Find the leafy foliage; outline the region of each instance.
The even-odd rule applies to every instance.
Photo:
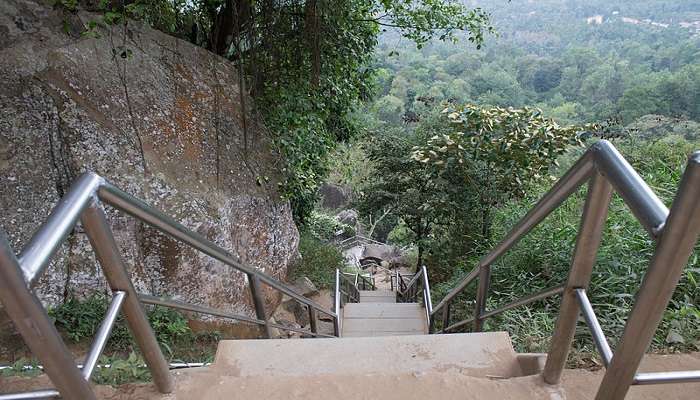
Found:
[[[335,285],[335,273],[336,269],[342,269],[345,263],[342,255],[336,247],[330,244],[322,242],[318,239],[308,232],[302,231],[300,239],[299,250],[301,257],[297,265],[292,268],[290,274],[290,279],[295,279],[299,277],[308,277],[318,288],[329,289]]]
[[[325,242],[328,242],[337,235],[347,236],[345,237],[353,236],[355,233],[354,227],[340,222],[333,216],[313,210],[305,225],[306,232],[318,240]]]
[[[492,267],[492,292],[487,308],[492,309],[529,294],[565,282],[569,269],[586,194],[584,188],[575,193],[497,262]],[[620,336],[654,249],[654,243],[627,207],[618,196],[614,195],[588,293],[606,335],[614,345]],[[679,136],[672,135],[656,141],[628,139],[617,143],[618,147],[626,158],[662,199],[668,205],[674,196],[688,154],[697,148],[697,142],[689,142]],[[700,322],[698,305],[700,301],[698,245],[683,275],[652,344],[655,351],[696,351],[700,345]],[[509,331],[518,351],[546,352],[558,311],[559,297],[549,299],[508,311],[488,321],[487,328]],[[494,212],[493,236],[501,239],[551,186],[545,181],[530,183],[525,198],[509,200]],[[438,301],[477,263],[479,254],[475,254],[460,268],[456,268],[451,279],[434,285],[434,300]],[[573,363],[596,352],[587,329],[577,331]],[[475,284],[453,305],[452,312],[463,318],[473,315]],[[567,166],[577,158],[577,154],[563,163]],[[558,175],[567,169],[561,168]]]
[[[165,354],[171,358],[207,357],[207,346],[212,347],[219,339],[218,333],[196,333],[191,330],[184,315],[173,309],[156,306],[149,309],[147,315],[159,343]],[[70,298],[62,304],[49,310],[49,315],[53,318],[58,329],[73,343],[78,343],[93,339],[105,315],[109,302],[105,296],[95,295],[84,299]],[[134,343],[123,316],[120,314],[113,328],[107,348],[108,352],[121,353],[134,350]],[[214,349],[210,347],[209,352]]]
[[[482,177],[486,180],[483,187],[509,195],[522,195],[524,186],[528,182],[549,176],[549,169],[557,163],[557,158],[569,150],[571,146],[581,145],[580,135],[586,128],[575,126],[561,127],[551,119],[544,117],[541,110],[525,107],[521,109],[494,107],[482,107],[471,104],[461,106],[451,106],[443,110],[453,127],[452,132],[434,136],[428,140],[426,145],[417,147],[413,153],[413,158],[423,163],[428,163],[445,168],[455,168],[459,165],[479,163],[489,172]],[[499,200],[492,197],[491,202]]]

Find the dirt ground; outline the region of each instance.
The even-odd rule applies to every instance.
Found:
[[[127,384],[115,388],[107,386],[94,386],[99,400],[152,399],[156,400],[225,399],[235,398],[244,399],[317,399],[340,398],[363,399],[409,399],[430,398],[453,399],[514,399],[581,400],[593,398],[604,371],[565,370],[561,387],[544,385],[538,375],[507,379],[492,379],[476,378],[458,374],[425,373],[421,374],[344,376],[335,375],[306,377],[277,377],[273,376],[253,377],[220,376],[211,374],[207,368],[173,371],[176,381],[176,392],[168,395],[158,394],[152,384]],[[657,385],[631,387],[627,400],[697,400],[700,392],[700,383],[687,384]],[[639,370],[644,372],[693,369],[700,369],[700,353],[673,355],[651,355],[646,358]],[[46,388],[51,386],[45,375],[34,378],[0,378],[0,393]]]

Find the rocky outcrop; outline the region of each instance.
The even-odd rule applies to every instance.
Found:
[[[320,202],[320,206],[327,209],[334,210],[341,209],[349,205],[352,199],[352,192],[350,188],[329,183],[325,183],[319,188]]]
[[[38,2],[27,0],[3,0],[0,4],[0,222],[18,252],[79,174],[88,169],[102,175],[119,187],[153,205],[234,254],[239,260],[275,277],[285,277],[287,267],[297,255],[298,235],[288,203],[279,199],[276,192],[278,156],[271,149],[267,132],[251,110],[252,101],[241,91],[235,66],[205,50],[135,23],[101,30],[97,39],[69,33],[83,31],[91,15],[62,15]],[[251,314],[250,297],[245,276],[197,252],[110,208],[107,213],[137,290]],[[108,290],[84,233],[78,225],[36,288],[37,295],[47,304],[57,304],[67,296]],[[280,299],[266,291],[268,306]]]

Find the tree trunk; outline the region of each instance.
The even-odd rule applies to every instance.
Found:
[[[315,87],[319,86],[320,74],[320,65],[321,63],[319,37],[320,24],[317,6],[317,0],[307,0],[305,4],[305,30],[307,46],[308,46],[311,54],[311,63],[312,69],[310,79],[311,83]]]
[[[210,50],[219,55],[224,56],[230,45],[232,39],[236,21],[236,4],[234,4],[234,0],[227,0],[217,15],[211,31],[210,42]]]

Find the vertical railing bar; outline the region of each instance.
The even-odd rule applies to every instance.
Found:
[[[259,320],[265,321],[265,324],[261,326],[262,336],[268,339],[272,336],[268,318],[267,318],[263,299],[262,298],[262,288],[257,274],[248,274],[249,286],[254,305],[256,316]],[[310,305],[309,309],[313,308]]]
[[[309,316],[310,324],[310,329],[312,333],[317,334],[318,332],[317,322],[316,311],[313,307],[308,307]]]
[[[334,322],[334,333],[336,337],[341,337],[341,310],[340,287],[340,270],[336,268],[336,275],[335,279],[336,281],[334,295],[334,315],[335,313]]]
[[[604,365],[607,369],[612,359],[613,353],[596,316],[591,304],[584,289],[575,289],[575,293],[578,299],[581,311],[588,326]]]
[[[444,333],[445,328],[449,326],[450,317],[451,305],[451,301],[444,306],[442,316],[442,329]]]
[[[172,376],[170,375],[169,366],[164,356],[138,296],[134,288],[119,250],[115,242],[104,211],[99,203],[93,203],[82,213],[81,222],[95,252],[96,257],[103,269],[105,277],[113,291],[124,291],[127,295],[122,306],[127,323],[150,371],[155,385],[161,393],[168,393],[172,392],[174,385]]]
[[[127,293],[123,291],[116,291],[113,296],[104,318],[97,331],[93,342],[84,362],[82,369],[82,374],[85,380],[89,380],[97,364],[99,358],[102,353],[111,334],[114,325],[120,312]]]
[[[478,332],[482,331],[484,319],[483,316],[486,310],[486,304],[490,287],[491,265],[480,265],[479,274],[479,281],[474,316],[474,332]]]
[[[565,365],[574,335],[580,311],[575,289],[588,287],[595,262],[603,231],[613,190],[612,185],[601,175],[597,173],[590,178],[579,229],[573,254],[571,266],[565,288],[562,294],[559,313],[551,341],[545,366],[542,373],[544,381],[549,384],[558,384]]]
[[[13,322],[15,327],[22,337],[34,356],[43,364],[45,372],[64,399],[73,400],[96,400],[95,395],[75,364],[75,360],[68,350],[43,306],[33,293],[29,289],[20,265],[8,242],[4,231],[0,228],[0,300],[4,306],[4,310]]]
[[[690,156],[669,214],[648,269],[638,290],[636,300],[627,322],[611,363],[604,376],[596,396],[596,400],[620,400],[624,398],[634,380],[639,364],[650,344],[696,243],[700,232],[700,159],[700,152],[695,152]]]

